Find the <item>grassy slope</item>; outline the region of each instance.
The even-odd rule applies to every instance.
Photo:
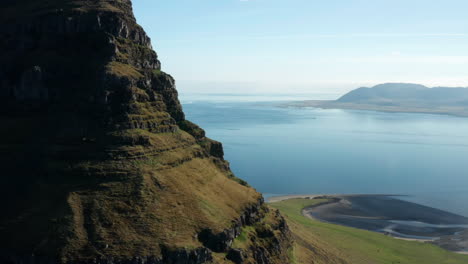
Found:
[[[302,263],[306,264],[313,263],[354,263],[361,264],[372,263],[431,264],[468,263],[468,256],[461,255],[444,250],[436,246],[425,243],[399,240],[378,233],[325,223],[305,217],[301,212],[303,208],[327,201],[325,200],[292,199],[270,204],[270,206],[280,210],[287,220],[296,240],[294,251],[294,257],[297,264]]]

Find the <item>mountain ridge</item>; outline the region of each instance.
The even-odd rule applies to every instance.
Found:
[[[44,1],[21,0],[1,2],[0,47],[2,51],[0,74],[0,120],[5,128],[0,133],[1,182],[0,206],[3,210],[0,220],[0,261],[7,263],[152,263],[286,263],[292,241],[284,218],[277,212],[269,210],[260,194],[234,175],[225,160],[221,143],[207,138],[203,129],[185,119],[173,78],[161,70],[161,65],[148,37],[134,17],[130,0],[48,0]],[[252,240],[246,249],[233,248],[232,244],[248,226]]]
[[[312,100],[292,102],[285,104],[285,106],[306,107],[313,107],[327,109],[339,109],[362,110],[402,113],[421,113],[450,115],[462,117],[468,117],[468,88],[460,87],[439,87],[429,88],[420,84],[404,83],[386,83],[370,87],[361,87],[353,90],[347,93],[336,100]]]
[[[446,103],[457,104],[461,103],[464,104],[468,98],[468,88],[460,87],[438,87],[430,88],[422,85],[409,83],[385,83],[370,88],[362,87],[354,90],[344,95],[337,100],[337,102],[348,102],[371,103],[378,104],[380,100],[381,102],[393,100],[397,100],[394,104],[401,103],[405,100],[410,100],[429,101],[432,103]]]

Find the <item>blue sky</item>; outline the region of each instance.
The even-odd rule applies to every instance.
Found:
[[[163,70],[175,77],[182,92],[217,92],[221,93],[250,92],[270,93],[341,92],[364,85],[372,85],[385,82],[416,82],[431,86],[468,86],[468,1],[464,0],[246,0],[134,0],[134,10],[138,21],[147,31],[162,62]]]

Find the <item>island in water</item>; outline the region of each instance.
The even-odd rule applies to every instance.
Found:
[[[396,112],[443,114],[465,117],[468,117],[468,88],[458,87],[439,87],[429,88],[423,85],[406,83],[385,83],[370,88],[362,87],[354,90],[344,95],[336,100],[308,100],[288,103],[287,106],[304,107],[313,107],[327,109],[347,109]]]

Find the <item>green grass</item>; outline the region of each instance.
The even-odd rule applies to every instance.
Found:
[[[249,245],[250,241],[249,238],[249,234],[255,234],[255,228],[251,226],[247,226],[243,227],[240,235],[233,241],[232,248],[234,248],[247,249]]]
[[[296,264],[298,263],[296,257],[295,252],[295,248],[294,246],[292,247],[288,250],[288,256],[290,260],[291,264]]]
[[[269,204],[271,207],[279,209],[286,218],[296,240],[294,252],[294,256],[296,263],[302,263],[306,264],[315,263],[349,263],[364,264],[368,263],[409,264],[452,264],[457,263],[464,264],[468,264],[468,256],[450,252],[433,245],[426,243],[400,240],[377,233],[343,226],[325,223],[305,217],[301,212],[303,208],[325,202],[326,200],[293,199]]]
[[[136,79],[142,78],[144,76],[139,72],[132,66],[128,64],[118,63],[120,62],[112,62],[107,66],[107,70],[112,73],[116,74],[118,76],[125,76],[130,77]]]

